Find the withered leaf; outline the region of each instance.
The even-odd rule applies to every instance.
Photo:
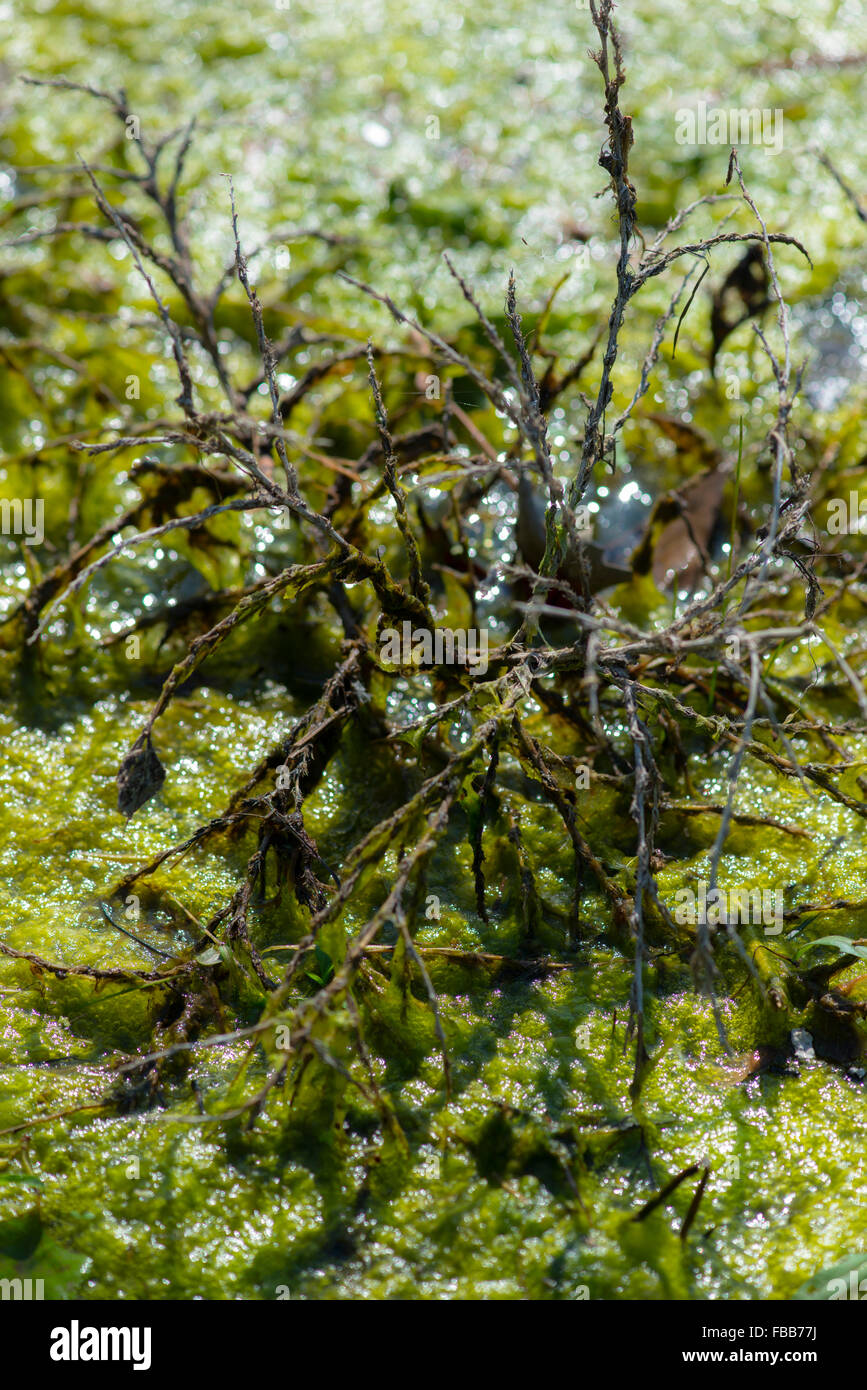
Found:
[[[526,563],[537,571],[545,550],[545,501],[540,490],[532,482],[525,468],[519,478],[517,519],[515,532],[519,547]],[[628,581],[632,575],[627,568],[610,562],[606,557],[605,549],[595,541],[587,540],[584,544],[585,559],[588,566],[589,589],[593,594],[607,587]],[[579,558],[570,545],[558,571],[558,577],[568,583],[577,594],[581,592],[581,574]],[[558,596],[554,593],[548,601],[557,604]]]
[[[148,737],[144,743],[137,742],[122,761],[117,775],[118,797],[118,810],[128,818],[153,797],[165,781],[165,771]]]
[[[667,588],[676,576],[679,587],[694,589],[703,571],[711,539],[720,511],[726,475],[722,469],[715,468],[690,478],[679,488],[657,499],[647,523],[643,537],[631,558],[633,573],[646,576],[652,569],[654,581],[660,589]]]
[[[770,296],[770,279],[761,246],[753,244],[731,270],[712,298],[710,323],[712,340],[710,359],[710,367],[713,374],[718,353],[725,340],[740,325],[764,312],[773,302]]]
[[[693,457],[706,465],[703,471],[689,478],[668,495],[658,499],[650,518],[641,544],[632,557],[633,570],[646,574],[652,565],[654,581],[663,590],[678,576],[678,585],[693,590],[701,576],[721,507],[726,476],[721,453],[711,438],[691,423],[657,412],[646,414],[674,444],[678,456]]]
[[[682,455],[693,455],[709,468],[717,467],[721,460],[721,454],[714,442],[705,432],[691,423],[663,413],[647,411],[646,417],[655,423],[658,427],[675,445],[677,454]]]
[[[653,556],[653,578],[661,589],[672,582],[672,576],[677,575],[679,587],[694,588],[703,570],[703,552],[707,553],[720,510],[725,482],[725,475],[721,470],[713,469],[690,479],[677,490],[682,504],[682,514],[670,521],[659,537]]]

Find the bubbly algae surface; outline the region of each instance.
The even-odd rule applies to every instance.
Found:
[[[541,978],[486,973],[451,963],[435,969],[453,1065],[453,1097],[447,1101],[429,1012],[405,1012],[381,975],[371,987],[384,1080],[411,1144],[409,1160],[378,1137],[374,1111],[350,1096],[337,1133],[302,1140],[287,1131],[284,1110],[267,1111],[249,1136],[203,1122],[199,1107],[222,1095],[247,1056],[246,1044],[196,1051],[188,1085],[167,1108],[127,1115],[97,1110],[122,1063],[149,1043],[145,992],[42,976],[6,959],[0,963],[0,1272],[44,1277],[51,1298],[789,1298],[821,1271],[865,1250],[866,1086],[843,1066],[815,1060],[749,1077],[749,1058],[725,1065],[709,1008],[676,958],[658,955],[647,972],[650,1070],[637,1104],[630,1099],[631,1054],[624,1037],[632,964],[606,941],[604,906],[589,896],[575,967]],[[262,227],[304,217],[365,238],[368,276],[403,303],[436,302],[443,324],[461,310],[439,266],[440,249],[457,244],[481,294],[501,295],[504,272],[515,263],[525,295],[543,294],[560,271],[550,223],[586,212],[596,190],[600,95],[584,54],[591,37],[579,7],[503,2],[490,17],[453,3],[413,11],[395,3],[135,6],[99,1],[34,5],[26,26],[18,15],[6,59],[16,69],[116,85],[120,73],[143,120],[199,112],[203,131],[189,167],[204,244],[219,267],[226,253],[226,191],[209,170],[233,170],[247,216]],[[96,640],[148,598],[146,559],[120,562],[92,589],[66,660],[4,654],[0,722],[0,866],[4,941],[53,961],[147,968],[149,953],[110,930],[97,909],[123,871],[177,842],[213,813],[304,708],[333,657],[335,633],[300,631],[289,611],[234,644],[164,716],[159,744],[172,773],[161,795],[127,825],[115,811],[115,771],[159,688],[152,672],[132,681],[118,653],[95,654]],[[673,110],[724,85],[733,102],[786,107],[793,149],[753,163],[750,181],[769,222],[801,231],[815,173],[795,150],[830,129],[844,151],[859,131],[853,94],[863,71],[758,73],[764,57],[815,48],[832,30],[863,50],[867,27],[859,4],[695,7],[686,26],[680,1],[621,9],[630,44],[628,109],[636,114],[640,208],[657,225],[698,191],[703,162],[672,143]],[[734,826],[721,866],[725,883],[775,883],[800,900],[867,899],[863,823],[827,797],[747,767],[737,807],[804,826],[810,837]],[[441,906],[419,934],[420,943],[506,953],[521,948],[515,901],[493,866],[491,923],[475,915],[470,847],[458,833],[432,864],[428,887]],[[15,92],[3,150],[9,165],[62,161],[100,147],[100,112],[60,91]],[[349,736],[307,809],[307,824],[328,863],[381,813],[377,755]],[[183,910],[204,921],[231,892],[245,863],[244,847],[214,842],[159,879],[182,907],[171,923],[142,895],[147,940],[184,944]],[[822,182],[824,244],[795,287],[804,300],[830,293],[848,264],[851,227],[839,189]],[[15,471],[47,427],[13,375],[3,385],[4,490],[18,496]],[[544,895],[567,914],[569,857],[555,816],[527,836]],[[637,1225],[628,1219],[670,1175],[707,1158],[712,1172],[689,1242],[677,1238],[695,1184]],[[576,346],[610,298],[610,282],[591,260],[566,298],[560,330]],[[688,875],[701,878],[718,821],[712,816],[679,823],[676,867],[659,881],[672,895]],[[735,1052],[749,1055],[761,1030],[754,993],[729,962],[724,1017]],[[283,907],[257,915],[259,947],[294,939],[301,912]],[[69,289],[88,301],[106,249],[86,247],[81,263],[61,265]],[[334,280],[327,312],[366,332],[368,306]],[[692,767],[695,800],[723,798],[723,759]],[[91,529],[124,498],[122,478],[85,498]],[[65,518],[72,474],[45,469],[42,495]],[[814,419],[816,430],[853,430],[845,378],[831,414]],[[26,582],[21,552],[10,548],[3,592],[7,609]],[[130,371],[121,334],[93,375]],[[780,655],[777,679],[809,674],[803,650]],[[282,264],[303,297],[308,252],[291,252]],[[813,715],[830,710],[834,693],[815,689],[803,698]],[[614,855],[630,856],[629,823],[610,829]],[[846,932],[867,937],[867,911],[846,916]],[[830,913],[806,929],[817,937],[843,925]],[[556,1158],[562,1148],[579,1179],[574,1192]],[[665,380],[658,408],[677,405],[677,388]],[[857,631],[837,631],[842,651],[858,648]],[[428,117],[440,118],[441,143],[426,139]],[[86,1109],[17,1131],[27,1120]],[[587,817],[606,815],[604,798],[585,807]],[[35,283],[46,251],[32,250]]]
[[[817,1271],[859,1250],[864,1239],[864,1084],[823,1062],[801,1062],[800,1075],[765,1073],[740,1084],[725,1070],[707,1004],[693,994],[687,971],[662,957],[649,972],[652,1069],[636,1107],[630,1100],[631,1057],[622,1038],[632,963],[601,943],[581,948],[575,968],[544,980],[497,983],[458,969],[440,973],[454,1067],[454,1099],[445,1104],[433,1038],[423,1036],[414,1066],[397,1006],[381,1009],[388,1085],[413,1141],[411,1165],[373,1141],[370,1114],[350,1109],[335,1143],[301,1148],[285,1141],[279,1118],[266,1115],[245,1139],[198,1124],[192,1099],[143,1115],[92,1119],[86,1112],[6,1137],[2,1208],[8,1219],[38,1212],[43,1238],[18,1270],[54,1270],[53,1294],[117,1298],[430,1297],[788,1297]],[[143,967],[148,953],[112,933],[94,907],[130,858],[147,858],[220,806],[226,784],[243,770],[243,753],[287,720],[286,692],[269,684],[250,699],[205,686],[177,703],[162,737],[174,760],[173,791],[125,830],[113,810],[113,771],[128,741],[136,699],[58,690],[49,710],[31,706],[3,719],[4,899],[14,905],[5,940],[55,960]],[[113,1058],[147,1045],[140,993],[31,978],[6,965],[0,1006],[4,1077],[1,1127],[103,1099]],[[804,887],[810,898],[867,897],[862,847],[852,840],[846,812],[831,803],[807,805],[754,776],[743,783],[743,804],[810,827],[810,842],[772,831],[734,830],[725,860],[726,882],[754,879]],[[503,950],[516,943],[508,914],[484,928],[473,912],[468,848],[456,843],[428,884],[442,900],[442,916],[420,933],[421,943]],[[689,1198],[637,1227],[628,1221],[652,1171],[656,1182],[705,1157],[713,1170],[699,1218],[700,1235],[683,1248],[676,1233]],[[216,851],[180,862],[170,890],[192,913],[200,914],[232,886],[232,858]],[[589,1139],[580,1159],[580,1203],[551,1164],[533,1162],[538,1139],[574,1125]],[[347,832],[339,768],[322,790],[311,825],[325,854]],[[191,1074],[205,1099],[218,1095],[244,1056],[239,1046],[200,1054]],[[749,987],[724,1011],[733,1046],[753,1046],[756,1017]],[[563,856],[554,830],[527,845],[542,864]],[[695,790],[712,801],[720,782],[709,776]],[[706,868],[706,845],[679,872]],[[32,1188],[11,1180],[29,1172],[39,1184],[37,1205]],[[156,916],[148,939],[161,940]]]

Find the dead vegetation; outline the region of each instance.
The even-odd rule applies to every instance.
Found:
[[[621,103],[625,72],[610,0],[591,0],[606,131],[599,163],[609,178],[618,231],[615,294],[608,322],[582,360],[559,371],[536,331],[525,333],[514,276],[505,290],[508,342],[449,261],[488,348],[477,361],[396,305],[386,292],[349,278],[370,301],[371,344],[335,341],[274,317],[259,299],[243,244],[243,215],[230,200],[235,256],[215,286],[200,287],[178,192],[194,126],[154,142],[137,137],[138,172],[82,165],[101,221],[56,224],[52,233],[124,243],[149,290],[178,375],[175,415],[81,447],[92,456],[134,453],[133,479],[149,482],[141,500],[55,564],[7,622],[24,644],[38,645],[85,584],[120,552],[147,546],[176,529],[198,534],[225,511],[287,513],[304,558],[263,579],[191,600],[182,618],[196,627],[117,774],[119,811],[140,815],[167,775],[160,756],[160,719],[179,689],[244,624],[255,623],[276,600],[306,605],[324,597],[344,632],[340,662],[288,737],[259,760],[216,818],[115,885],[117,898],[220,837],[256,836],[245,874],[231,899],[204,924],[194,950],[137,972],[62,965],[0,945],[37,971],[146,985],[155,995],[153,1048],[127,1065],[117,1103],[152,1102],[190,1050],[244,1040],[265,1062],[265,1079],[204,1118],[253,1122],[276,1090],[328,1075],[360,1088],[392,1133],[397,1124],[366,1037],[366,1002],[384,974],[397,970],[433,1013],[446,1088],[450,1084],[448,1036],[429,968],[439,948],[479,972],[568,970],[582,941],[601,927],[635,960],[629,1020],[636,1097],[648,1064],[644,980],[653,953],[665,950],[688,960],[718,1019],[721,1046],[728,1047],[719,1006],[721,952],[734,952],[771,1017],[811,1003],[829,1027],[847,1027],[864,1006],[832,986],[845,958],[808,970],[752,929],[699,921],[694,933],[676,922],[658,890],[660,824],[668,817],[715,819],[708,878],[713,889],[732,825],[762,826],[796,838],[809,830],[737,805],[738,777],[749,759],[864,818],[867,802],[839,786],[852,767],[846,737],[865,728],[867,701],[859,676],[823,631],[823,620],[845,601],[859,602],[860,563],[826,555],[809,538],[810,512],[824,479],[797,466],[790,433],[802,368],[792,358],[788,313],[776,270],[779,255],[808,256],[798,238],[768,229],[732,150],[728,173],[755,225],[683,243],[673,241],[706,197],[684,209],[653,238],[639,232],[640,194],[629,173],[634,131]],[[711,369],[727,334],[749,319],[778,383],[777,419],[753,456],[767,470],[766,508],[758,526],[738,516],[734,460],[686,424],[651,414],[698,473],[656,499],[644,537],[618,578],[686,584],[693,592],[665,624],[620,616],[601,596],[612,577],[576,519],[589,490],[614,463],[614,444],[647,391],[664,337],[681,325],[715,250],[747,248],[711,296]],[[450,565],[475,612],[486,569],[469,555],[461,519],[502,483],[517,490],[532,474],[545,488],[535,520],[525,512],[522,560],[501,575],[524,597],[485,674],[455,667],[385,673],[435,695],[436,708],[409,724],[394,722],[370,693],[382,629],[403,623],[435,630],[435,586]],[[428,864],[458,823],[472,846],[476,911],[487,921],[491,849],[509,859],[523,914],[523,947],[518,957],[416,945]],[[325,776],[350,725],[385,748],[413,787],[331,868],[305,826],[305,803]],[[291,420],[321,383],[367,367],[377,435],[357,459],[332,458]],[[769,659],[783,644],[819,638],[853,705],[853,718],[833,725],[802,715],[798,699],[769,673]],[[530,835],[533,805],[554,807],[572,856],[573,893],[561,952],[545,951],[540,929],[546,910]],[[621,332],[632,301],[649,281],[670,271],[678,278],[623,412],[611,419]],[[633,824],[634,870],[618,871],[575,789],[579,765],[599,787],[613,788]],[[311,992],[308,979],[324,926],[339,921],[395,848],[394,881]],[[239,284],[249,308],[262,367],[244,379],[230,369],[216,323],[217,306]],[[292,893],[309,920],[302,938],[285,943],[279,972],[257,947],[255,912],[269,894]],[[546,416],[559,396],[597,372],[574,462],[554,467]],[[444,399],[402,433],[388,411],[407,382],[432,371],[445,382]],[[465,376],[513,432],[506,450],[455,401],[449,382]],[[435,525],[415,503],[414,479],[457,471],[453,514]],[[688,764],[718,754],[728,758],[726,797],[709,803],[691,795]],[[389,498],[400,543],[387,557],[368,537],[367,512]],[[724,572],[710,551],[729,492],[734,552]],[[240,979],[261,1000],[258,1022],[235,1027],[231,1004]],[[191,366],[192,351],[210,362],[223,402],[203,402]],[[518,769],[533,797],[523,822],[508,791],[508,769]],[[130,114],[126,97],[84,88],[123,124]],[[277,369],[303,350],[316,357],[282,390]],[[121,636],[179,620],[167,610],[137,617]],[[133,207],[144,202],[161,223],[160,250]],[[396,341],[379,344],[384,308],[398,330]],[[214,500],[193,514],[183,509],[197,488]],[[529,714],[537,705],[546,712],[552,745]],[[788,921],[824,905],[788,903]],[[572,633],[558,644],[544,635],[566,621]],[[377,940],[387,922],[398,930],[396,946]],[[783,600],[796,590],[800,613]]]

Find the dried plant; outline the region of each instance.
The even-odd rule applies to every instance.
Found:
[[[720,1006],[720,952],[731,947],[773,1018],[809,997],[832,1019],[848,1020],[852,1007],[824,976],[800,968],[749,926],[718,930],[704,917],[693,932],[675,920],[658,887],[660,817],[715,816],[708,881],[715,888],[731,824],[764,825],[797,837],[804,829],[737,807],[738,779],[749,759],[867,816],[867,803],[839,787],[851,761],[835,740],[864,725],[867,703],[859,678],[823,631],[822,622],[846,596],[861,570],[840,565],[817,580],[824,558],[802,542],[817,484],[795,464],[790,422],[803,370],[792,362],[788,313],[777,271],[778,254],[808,255],[796,237],[768,230],[732,149],[729,169],[756,227],[671,245],[689,216],[715,195],[685,207],[648,245],[638,229],[642,203],[629,171],[635,132],[621,105],[626,69],[610,0],[589,0],[604,96],[605,142],[598,162],[609,178],[618,230],[615,294],[578,454],[566,469],[552,460],[546,411],[594,362],[593,348],[558,380],[536,332],[524,332],[514,275],[505,290],[506,342],[462,275],[447,261],[489,347],[477,359],[401,309],[387,293],[345,275],[371,302],[371,343],[313,337],[299,321],[268,335],[273,314],[257,295],[233,191],[228,201],[235,255],[215,286],[202,288],[178,193],[194,125],[157,140],[137,136],[138,172],[81,164],[102,222],[55,224],[50,234],[124,243],[149,292],[176,367],[177,413],[80,446],[90,457],[134,454],[143,498],[56,564],[7,620],[32,650],[83,586],[116,557],[180,529],[199,535],[223,512],[283,512],[293,523],[299,560],[238,590],[214,590],[187,603],[182,616],[200,628],[174,665],[118,774],[118,810],[139,816],[172,769],[158,721],[183,685],[244,624],[257,622],[274,602],[328,602],[345,636],[339,662],[302,718],[253,768],[217,817],[116,884],[118,898],[209,842],[255,832],[255,848],[230,902],[212,914],[194,948],[142,972],[63,965],[1,945],[42,972],[145,984],[155,997],[153,1047],[129,1063],[113,1104],[147,1104],[172,1078],[168,1067],[196,1050],[246,1039],[265,1065],[264,1080],[195,1119],[252,1123],[278,1088],[354,1084],[379,1110],[385,1132],[398,1133],[367,1029],[367,1001],[385,972],[399,971],[430,1007],[449,1087],[448,1027],[428,966],[444,951],[483,971],[569,969],[576,948],[600,927],[634,958],[629,1027],[634,1046],[633,1096],[638,1096],[650,1057],[644,1023],[647,962],[660,950],[689,960],[728,1047]],[[578,512],[599,471],[613,464],[615,441],[648,389],[665,335],[683,322],[716,248],[744,243],[777,312],[777,334],[752,325],[778,384],[777,418],[756,456],[770,460],[765,523],[751,535],[739,526],[727,574],[710,574],[666,624],[618,617],[596,591]],[[469,663],[383,668],[377,643],[388,627],[436,630],[434,585],[444,550],[413,496],[412,479],[458,473],[448,553],[464,553],[461,581],[474,612],[484,574],[467,554],[461,518],[504,482],[513,490],[531,468],[548,495],[537,567],[506,565],[501,575],[529,595],[508,612],[513,626],[482,673]],[[419,947],[416,938],[429,864],[459,827],[472,846],[475,905],[482,921],[490,917],[489,854],[509,864],[524,922],[521,955]],[[381,818],[329,869],[305,824],[305,807],[353,725],[386,752],[409,794],[383,803]],[[291,418],[322,383],[367,366],[376,432],[361,457],[347,462],[292,428]],[[765,665],[782,643],[818,638],[846,680],[859,717],[839,727],[805,718]],[[548,911],[526,830],[547,803],[558,814],[573,861],[574,891],[561,952],[545,954],[539,929]],[[676,285],[632,386],[617,380],[622,327],[638,291],[685,260],[691,266]],[[269,883],[291,890],[308,923],[274,979],[257,946],[255,912]],[[613,789],[634,823],[634,868],[611,867],[604,833],[583,815],[575,778],[586,766],[591,785]],[[711,569],[707,537],[685,492],[660,496],[632,568],[648,574],[663,525],[692,543],[698,572]],[[215,313],[237,280],[247,301],[262,365],[247,379],[230,367]],[[391,851],[397,851],[393,881],[310,992],[309,977],[324,926],[351,920]],[[387,404],[419,369],[446,380],[443,407],[400,434]],[[727,795],[718,805],[690,797],[683,745],[701,757],[728,752]],[[448,381],[464,375],[515,433],[507,450],[454,401]],[[434,708],[411,721],[396,721],[370,692],[374,675],[435,696]],[[390,498],[399,539],[390,559],[366,540],[368,510]],[[222,1026],[241,976],[260,999],[259,1018],[251,1026]],[[192,356],[209,361],[222,398],[217,408],[196,386]],[[55,82],[105,103],[122,124],[131,114],[124,95]],[[319,354],[288,390],[280,388],[278,367],[303,351]],[[396,344],[374,343],[383,305],[400,332]],[[146,236],[134,200],[147,202],[166,236]],[[572,624],[572,637],[558,646],[542,633],[551,618]],[[728,476],[714,448],[714,518]],[[119,636],[142,632],[170,617],[145,613]],[[549,747],[532,712],[542,707],[559,747]],[[509,787],[516,768],[531,791],[519,806]],[[215,500],[193,513],[183,509],[198,488]],[[781,597],[794,587],[803,595],[795,615]],[[589,893],[601,902],[595,926],[585,912]],[[377,940],[388,922],[397,929],[397,946]],[[615,385],[629,404],[612,421]],[[732,326],[719,316],[713,351]],[[818,905],[789,903],[790,920]]]

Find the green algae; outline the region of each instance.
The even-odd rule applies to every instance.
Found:
[[[856,1194],[864,1178],[864,1088],[824,1062],[806,1063],[799,1077],[764,1074],[738,1087],[725,1077],[706,1003],[692,994],[687,970],[662,958],[651,972],[651,1050],[658,1059],[644,1086],[640,1110],[656,1179],[707,1157],[713,1169],[699,1223],[704,1234],[684,1250],[673,1235],[688,1195],[637,1244],[628,1222],[647,1180],[629,1092],[630,1064],[622,1038],[630,981],[630,961],[603,943],[587,947],[574,971],[534,982],[482,984],[470,971],[437,972],[453,1054],[455,1098],[444,1104],[429,1017],[421,1007],[416,1046],[396,1003],[383,1008],[374,1040],[389,1064],[385,1080],[411,1135],[413,1162],[382,1158],[372,1140],[372,1112],[350,1106],[339,1138],[340,1164],[327,1151],[287,1152],[281,1123],[267,1114],[244,1142],[171,1120],[194,1116],[189,1102],[143,1117],[75,1117],[29,1130],[25,1147],[8,1140],[6,1172],[19,1171],[18,1153],[42,1184],[39,1207],[47,1238],[88,1261],[66,1291],[94,1297],[269,1298],[288,1288],[291,1297],[575,1297],[585,1285],[594,1297],[789,1297],[820,1267],[860,1248],[865,1234]],[[287,711],[280,691],[258,693],[255,703],[199,689],[200,721],[179,706],[171,737],[177,768],[170,805],[121,830],[104,787],[124,745],[129,709],[108,701],[51,733],[21,730],[2,742],[8,759],[4,881],[17,915],[6,940],[60,959],[142,966],[147,954],[101,925],[91,906],[130,855],[143,859],[172,840],[172,831],[217,809],[240,745],[250,747]],[[0,998],[5,1084],[0,1126],[101,1100],[113,1051],[131,1052],[148,1037],[141,996],[38,981]],[[834,805],[804,811],[799,790],[755,776],[742,784],[745,806],[758,797],[769,814],[810,824],[809,850],[772,831],[734,833],[724,865],[727,882],[750,876],[803,885],[808,896],[867,897],[863,856],[847,836],[846,812]],[[580,1177],[581,1203],[526,1169],[518,1152],[497,1164],[474,1155],[495,1101],[531,1118],[543,1138],[563,1133]],[[510,920],[484,927],[472,915],[468,850],[464,845],[429,880],[444,902],[442,918],[419,931],[419,943],[508,950]],[[232,885],[232,865],[222,853],[182,862],[172,876],[173,893],[197,914]],[[240,1045],[196,1058],[192,1074],[202,1095],[218,1095],[243,1058]],[[756,1006],[749,992],[725,1012],[734,1047],[753,1046]],[[13,1216],[31,1208],[32,1195],[0,1186],[1,1210]],[[341,817],[339,793],[318,809],[317,834]],[[531,846],[541,862],[563,848],[541,835]],[[20,853],[40,829],[45,842],[35,863]],[[677,870],[701,875],[706,846]],[[697,790],[712,799],[716,780],[710,775]]]
[[[453,1066],[453,1098],[445,1098],[431,1013],[376,973],[363,977],[386,1091],[402,1122],[411,1152],[378,1138],[376,1109],[346,1090],[307,1098],[306,1126],[267,1111],[249,1136],[202,1122],[190,1093],[147,1115],[71,1115],[0,1139],[0,1272],[50,1273],[52,1296],[135,1298],[654,1298],[791,1298],[819,1271],[864,1248],[864,1088],[827,1061],[735,1083],[722,1067],[715,1027],[683,964],[662,954],[648,970],[650,1068],[638,1104],[630,1097],[631,1062],[624,1036],[632,962],[605,938],[606,908],[590,893],[583,912],[592,929],[571,970],[532,980],[485,976],[451,962],[432,966]],[[290,43],[285,13],[265,6],[247,15],[180,5],[144,24],[115,6],[57,5],[13,44],[12,60],[29,70],[74,72],[108,83],[120,59],[146,121],[167,97],[185,114],[194,88],[207,126],[187,176],[203,187],[198,215],[216,267],[226,251],[224,197],[206,170],[242,167],[253,149],[258,175],[242,184],[243,204],[267,228],[316,208],[347,236],[365,227],[364,273],[404,303],[460,325],[463,305],[436,263],[441,247],[459,244],[481,293],[501,294],[503,269],[515,260],[528,297],[549,290],[558,250],[549,226],[561,212],[589,216],[590,196],[562,192],[563,130],[581,120],[569,156],[592,169],[598,99],[573,15],[553,34],[547,12],[533,38],[526,5],[495,27],[467,13],[428,18],[420,31],[396,6],[353,6],[351,20],[386,57],[373,82],[362,44],[342,52],[340,96],[325,78],[334,35],[328,15],[293,5]],[[75,662],[45,670],[5,665],[2,734],[4,941],[56,961],[148,968],[148,953],[108,928],[95,907],[129,865],[147,861],[223,808],[226,794],[289,727],[334,661],[339,634],[282,609],[254,634],[240,634],[162,718],[159,745],[171,754],[172,782],[144,814],[123,825],[114,808],[114,774],[155,694],[156,637],[135,672],[116,649],[95,656],[92,641],[194,567],[215,585],[244,582],[233,554],[194,555],[179,541],[157,567],[119,559],[94,586],[79,618]],[[147,992],[46,979],[5,961],[0,972],[4,1088],[0,1128],[103,1101],[116,1064],[150,1044]],[[720,865],[724,884],[777,883],[800,900],[867,899],[862,833],[841,805],[754,766],[741,777],[738,806],[807,827],[809,843],[769,829],[734,827]],[[653,224],[705,189],[703,158],[671,173],[670,108],[688,101],[696,52],[706,72],[708,19],[697,16],[688,46],[681,46],[680,6],[659,3],[629,19],[631,106],[641,116],[643,203]],[[456,834],[429,867],[427,891],[439,900],[439,916],[420,923],[418,944],[505,953],[521,948],[519,902],[504,863],[493,862],[490,923],[475,914],[471,847]],[[366,743],[349,737],[304,811],[326,863],[378,819],[383,798]],[[9,495],[35,449],[76,421],[103,427],[106,413],[47,367],[39,413],[15,373],[1,387]],[[57,92],[19,100],[10,138],[18,164],[65,158],[76,141],[91,149],[102,133],[90,109]],[[720,74],[819,37],[841,5],[813,12],[753,16],[748,35],[740,9],[713,30]],[[245,862],[241,846],[220,844],[181,861],[159,881],[200,921],[231,893]],[[97,346],[93,374],[119,399],[130,372],[146,382],[142,410],[159,411],[161,345],[148,357],[121,319]],[[845,203],[822,185],[828,203],[815,272],[786,268],[796,301],[829,292],[850,259]],[[543,810],[525,834],[546,902],[568,912],[570,860],[556,816]],[[763,208],[798,228],[814,175],[780,157],[749,170]],[[842,72],[820,85],[808,76],[786,104],[797,127],[852,122],[853,75]],[[88,248],[75,263],[79,299],[66,287],[54,305],[68,351],[81,342],[73,311],[105,310],[104,248]],[[642,1224],[630,1219],[658,1182],[708,1159],[712,1174],[690,1241],[676,1239],[695,1184]],[[564,354],[581,347],[609,292],[593,263],[550,326]],[[659,877],[664,890],[706,874],[715,817],[665,823],[678,863]],[[228,1095],[245,1047],[197,1050],[188,1075],[208,1106]],[[752,992],[728,963],[726,1022],[735,1049],[750,1050],[765,1026]],[[97,469],[82,490],[82,535],[135,495],[117,469]],[[756,437],[770,408],[767,370],[748,346],[730,349]],[[50,534],[63,531],[78,461],[37,469]],[[309,319],[368,329],[367,307],[334,279]],[[856,461],[865,436],[852,400],[811,426],[841,439],[843,465]],[[195,938],[184,918],[143,897],[148,940],[184,947]],[[655,404],[676,409],[699,359],[686,327],[679,369],[668,362]],[[260,950],[301,933],[303,914],[286,904],[256,914]],[[632,828],[597,797],[587,813],[603,818],[612,859],[629,878]],[[695,800],[721,800],[726,766],[723,757],[692,769]],[[291,285],[303,308],[314,286],[315,251],[291,250]],[[780,654],[778,680],[808,682],[812,657],[804,647]],[[833,718],[839,691],[797,688],[803,709]],[[338,451],[354,458],[353,430],[326,411],[323,425]],[[638,425],[626,437],[632,456],[671,457]],[[355,911],[378,902],[396,866],[386,857]],[[55,253],[36,252],[10,288],[20,297]],[[424,121],[442,111],[446,145],[433,160]],[[11,546],[5,595],[20,594],[26,567]],[[720,402],[707,392],[695,420],[717,435]],[[478,43],[488,56],[482,78],[467,72],[466,48]],[[763,80],[761,106],[793,83],[786,74]],[[858,650],[856,631],[826,628],[844,652]],[[548,917],[542,940],[562,949],[566,933]],[[837,913],[808,924],[817,938],[841,926]],[[255,141],[256,101],[269,116],[267,139]],[[160,46],[159,92],[143,81]],[[625,360],[639,360],[647,340],[636,329]],[[473,181],[456,159],[461,143],[475,160]],[[533,160],[525,159],[528,110],[534,110]],[[537,706],[532,728],[554,739]],[[263,557],[282,542],[263,534]],[[564,438],[578,416],[563,410]],[[866,934],[857,913],[845,929]]]

